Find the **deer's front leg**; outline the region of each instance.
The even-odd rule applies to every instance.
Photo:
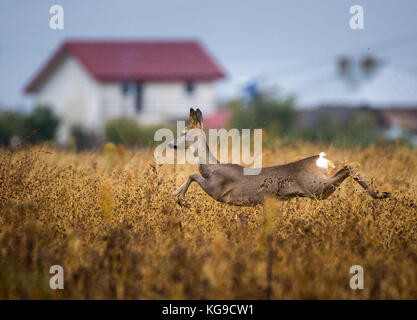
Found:
[[[185,188],[189,189],[188,188],[189,184],[191,183],[190,179],[187,179],[187,181],[183,183],[180,187],[175,190],[172,194],[175,196],[179,195],[184,189]]]
[[[190,175],[187,181],[178,188],[178,189],[172,194],[177,196],[178,200],[179,201],[183,199],[190,185],[193,181],[195,181],[200,185],[202,189],[206,191],[207,183],[207,181],[202,177],[196,174],[192,174],[194,175]]]

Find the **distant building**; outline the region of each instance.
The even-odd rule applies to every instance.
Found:
[[[378,110],[379,118],[379,122],[385,130],[385,137],[388,139],[394,139],[406,136],[408,136],[413,144],[417,146],[417,108],[412,109],[396,108],[384,109]]]
[[[348,123],[352,118],[364,112],[374,117],[384,135],[388,139],[394,139],[407,136],[415,144],[417,144],[417,75],[413,70],[397,65],[393,62],[381,60],[366,55],[360,59],[354,59],[347,57],[343,57],[337,61],[336,67],[330,64],[326,64],[317,72],[310,74],[305,71],[295,83],[303,83],[298,89],[282,82],[285,92],[295,94],[297,105],[300,109],[299,126],[308,128],[317,127],[318,123],[324,119],[328,119],[342,127]]]
[[[215,111],[215,95],[213,83],[225,76],[224,71],[202,47],[197,41],[66,41],[27,85],[24,91],[33,95],[35,104],[46,104],[51,106],[63,120],[56,139],[63,144],[68,143],[72,126],[79,125],[91,131],[101,133],[104,123],[110,119],[127,117],[138,119],[143,124],[154,124],[187,117],[188,107],[197,106],[207,115]]]
[[[391,140],[402,138],[409,140],[412,144],[417,145],[417,108],[402,108],[398,107],[384,108],[370,108],[366,106],[361,106],[355,107],[343,105],[324,105],[317,108],[300,110],[297,125],[302,128],[319,128],[321,121],[328,120],[344,129],[353,118],[362,114],[366,114],[373,117],[378,127],[384,135],[384,139]]]
[[[355,107],[343,105],[323,105],[313,109],[309,109],[301,110],[299,113],[298,126],[305,128],[313,128],[318,126],[320,122],[324,119],[329,119],[338,125],[342,127],[348,124],[351,119],[361,113],[365,112],[369,113],[373,115],[377,118],[377,111],[369,108],[365,106]]]

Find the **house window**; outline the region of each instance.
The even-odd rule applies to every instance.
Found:
[[[128,96],[136,94],[135,93],[135,88],[133,83],[128,81],[126,81],[122,83],[122,91],[124,96]]]
[[[143,107],[143,85],[141,82],[137,82],[135,88],[136,88],[136,92],[135,107],[136,111],[138,112],[142,111]]]
[[[143,84],[140,82],[135,82],[127,81],[122,83],[122,91],[124,96],[127,97],[134,97],[135,107],[136,112],[140,112],[143,108]]]
[[[195,83],[191,81],[187,81],[189,82],[186,82],[185,87],[186,92],[188,95],[192,95],[195,91],[195,87],[196,87]]]

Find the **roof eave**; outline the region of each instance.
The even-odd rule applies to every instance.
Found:
[[[54,64],[58,61],[64,52],[65,50],[66,43],[65,42],[50,56],[52,57],[48,58],[41,68],[36,72],[32,78],[27,84],[24,89],[25,94],[26,93],[32,93],[36,91],[38,86],[42,80],[42,79],[46,73],[52,69],[53,69]]]

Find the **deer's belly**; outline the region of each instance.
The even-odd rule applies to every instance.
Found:
[[[247,185],[240,183],[229,183],[231,184],[221,186],[223,188],[213,188],[209,194],[218,201],[223,202],[234,205],[255,205],[263,202],[263,193],[255,188],[248,187]]]

